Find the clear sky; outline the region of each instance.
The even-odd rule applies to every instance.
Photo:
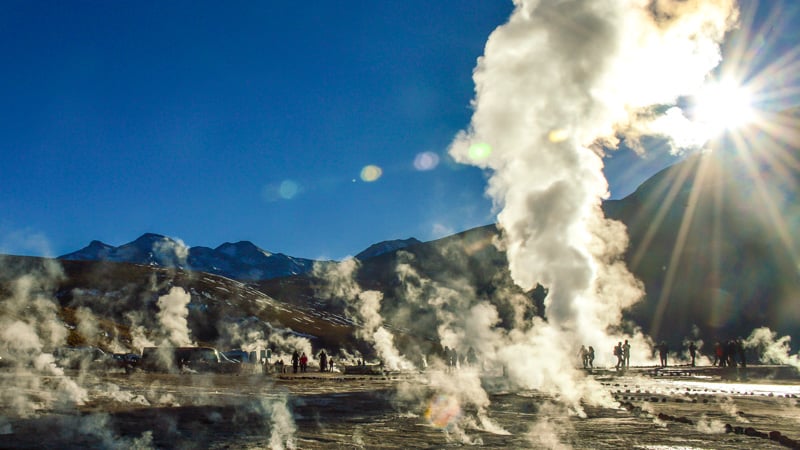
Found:
[[[383,240],[413,237],[426,241],[495,221],[491,203],[484,195],[485,177],[477,168],[455,164],[445,153],[455,134],[469,123],[474,86],[470,76],[490,32],[508,18],[513,6],[509,0],[447,0],[230,2],[182,1],[0,1],[0,253],[55,256],[77,250],[95,239],[118,246],[150,231],[182,239],[189,246],[212,246],[246,239],[267,250],[301,257],[339,259]],[[607,162],[612,198],[625,196],[650,174],[676,160],[655,150],[644,161],[623,150]],[[776,17],[772,5],[759,13],[781,28],[764,39],[764,52],[791,52],[797,43],[797,6],[787,0]]]

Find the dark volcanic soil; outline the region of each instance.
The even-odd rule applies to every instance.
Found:
[[[618,408],[585,407],[586,417],[577,417],[549,397],[533,392],[490,390],[491,405],[487,415],[499,428],[492,433],[470,419],[471,411],[462,412],[463,429],[429,421],[425,413],[430,402],[398,394],[413,386],[419,393],[426,390],[424,379],[415,375],[375,376],[350,376],[316,373],[299,376],[148,374],[87,374],[80,383],[89,389],[89,399],[84,405],[37,412],[27,417],[15,416],[7,395],[0,421],[0,448],[287,448],[310,449],[353,448],[439,448],[477,446],[484,448],[669,449],[695,449],[790,448],[790,441],[779,442],[762,437],[725,431],[725,423],[751,433],[776,431],[792,439],[800,439],[800,384],[765,381],[725,382],[713,374],[685,373],[680,376],[652,376],[642,369],[623,376],[604,373],[594,374],[620,403]],[[45,377],[41,381],[45,387],[56,382]],[[35,398],[37,392],[26,392],[27,398]],[[2,377],[18,376],[3,372]]]

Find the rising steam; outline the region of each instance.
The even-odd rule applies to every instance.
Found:
[[[187,306],[191,300],[191,296],[183,288],[177,287],[172,287],[169,292],[158,299],[157,304],[159,308],[158,319],[163,331],[165,345],[182,346],[193,345],[190,335],[187,318],[188,316],[188,310]]]
[[[608,196],[608,185],[603,173],[603,155],[623,137],[634,142],[642,132],[666,132],[661,112],[675,106],[679,97],[694,93],[720,60],[719,44],[737,16],[734,0],[548,0],[514,0],[515,9],[508,22],[493,31],[474,72],[475,89],[474,110],[469,129],[458,134],[449,151],[457,161],[486,169],[490,175],[487,190],[499,211],[498,218],[512,278],[525,291],[540,284],[549,290],[545,302],[545,319],[527,330],[516,329],[494,341],[499,359],[510,368],[509,376],[520,385],[556,393],[580,415],[580,400],[592,403],[610,403],[588,379],[577,373],[572,355],[581,343],[595,346],[602,357],[619,340],[611,335],[622,320],[622,312],[643,297],[642,286],[623,264],[622,257],[628,243],[623,224],[604,218],[600,202]],[[650,340],[638,334],[629,338],[635,350],[649,348]]]
[[[784,364],[793,366],[800,372],[800,354],[791,354],[790,336],[783,336],[778,339],[778,334],[766,327],[761,327],[753,331],[743,344],[747,348],[757,349],[762,363],[773,364]]]
[[[362,290],[355,278],[360,263],[354,258],[349,258],[335,265],[314,265],[314,275],[326,280],[325,289],[319,293],[323,298],[334,299],[345,302],[347,306],[345,310],[346,314],[360,325],[356,333],[358,337],[373,345],[375,350],[385,367],[391,370],[406,369],[412,368],[413,364],[400,354],[394,343],[394,335],[384,327],[380,309],[383,296],[381,292],[370,290]]]

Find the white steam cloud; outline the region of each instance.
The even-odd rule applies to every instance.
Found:
[[[182,346],[193,345],[190,335],[187,318],[188,316],[188,305],[191,300],[191,295],[180,287],[172,287],[169,292],[158,299],[157,304],[159,308],[158,319],[164,334],[163,345]]]
[[[769,364],[781,364],[790,365],[800,371],[800,354],[791,354],[790,336],[785,336],[778,338],[778,334],[766,327],[756,328],[742,344],[747,348],[757,349],[759,353],[761,362]]]
[[[67,330],[58,315],[59,306],[49,295],[54,284],[64,276],[61,267],[55,262],[46,260],[40,270],[30,268],[25,275],[12,280],[10,296],[0,296],[0,355],[14,372],[14,376],[3,376],[0,392],[0,403],[4,414],[26,417],[38,410],[56,407],[67,408],[83,404],[88,398],[87,391],[71,378],[64,376],[64,370],[58,366],[52,352],[66,343]],[[45,376],[53,377],[51,382],[45,382]],[[5,262],[0,257],[0,263],[5,267]]]
[[[316,265],[314,269],[314,275],[326,280],[326,290],[320,293],[323,297],[344,301],[349,306],[345,311],[349,317],[361,325],[355,335],[372,345],[385,367],[391,370],[409,369],[413,368],[413,364],[400,354],[394,344],[394,335],[384,325],[380,310],[383,294],[377,291],[367,290],[362,290],[355,278],[360,263],[353,257],[334,265]]]
[[[621,258],[628,244],[623,224],[604,218],[600,202],[608,196],[608,185],[603,174],[603,148],[616,145],[619,135],[635,137],[660,119],[657,112],[698,90],[709,73],[720,61],[719,43],[737,15],[734,0],[679,1],[675,0],[514,0],[515,9],[508,22],[492,32],[474,73],[476,95],[470,128],[457,136],[449,151],[456,160],[486,169],[490,175],[487,191],[499,209],[498,219],[513,281],[526,291],[540,284],[549,290],[545,302],[545,319],[527,330],[512,330],[501,344],[499,355],[509,366],[512,380],[524,386],[556,392],[580,414],[580,399],[607,404],[611,399],[591,393],[602,391],[575,370],[572,356],[581,344],[594,345],[600,357],[606,354],[619,339],[609,335],[622,319],[622,312],[643,297],[642,286],[626,268]],[[650,341],[638,333],[630,338],[634,352],[649,349]],[[530,364],[519,365],[520,356]]]
[[[187,261],[189,254],[189,247],[180,239],[163,238],[154,242],[152,248],[153,252],[159,261],[160,260],[165,266],[187,267]]]

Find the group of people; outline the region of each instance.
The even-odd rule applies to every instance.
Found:
[[[630,351],[631,347],[627,339],[625,339],[624,342],[619,342],[613,349],[613,353],[617,360],[615,367],[617,370],[630,368]]]
[[[293,353],[291,360],[293,373],[299,373],[297,372],[306,373],[307,369],[308,358],[305,352],[301,352],[303,353],[299,355],[296,349]]]
[[[455,348],[450,348],[445,345],[442,356],[448,371],[454,369],[456,369],[461,366],[469,366],[477,364],[478,360],[475,350],[471,347],[467,350],[466,354],[459,355]]]
[[[715,342],[713,366],[726,367],[746,367],[746,359],[744,346],[741,338],[720,342]],[[627,339],[622,342],[618,342],[613,349],[613,354],[616,359],[615,370],[626,369],[630,367],[631,346]],[[594,347],[582,345],[578,353],[582,365],[584,369],[592,368],[595,355]],[[660,367],[668,367],[669,344],[663,340],[654,347],[658,353]],[[696,343],[690,341],[687,347],[692,367],[696,366],[696,360],[699,348]]]
[[[720,367],[737,367],[737,358],[738,356],[740,366],[743,368],[747,367],[745,351],[743,342],[741,338],[737,339],[732,339],[721,343],[716,341],[714,348],[714,360],[713,365]]]
[[[307,371],[309,359],[305,352],[298,353],[295,349],[291,359],[293,373],[306,373]],[[334,359],[327,355],[322,349],[317,357],[319,361],[320,372],[333,371],[334,369]]]

